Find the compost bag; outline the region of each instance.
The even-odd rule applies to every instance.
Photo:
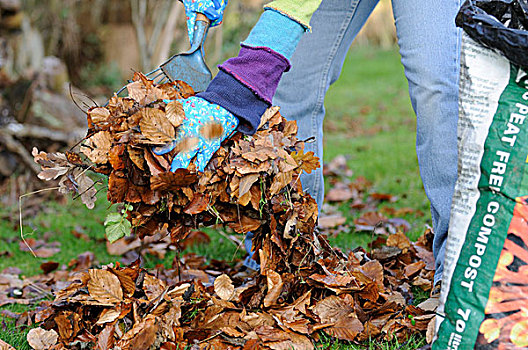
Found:
[[[458,178],[453,199],[440,304],[437,321],[437,336],[432,349],[528,349],[528,133],[525,126],[528,109],[528,2],[503,0],[499,1],[465,1],[457,17],[457,25],[462,28],[458,134],[459,161]]]

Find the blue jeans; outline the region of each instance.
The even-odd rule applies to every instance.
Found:
[[[421,176],[426,193],[431,204],[433,227],[435,234],[433,251],[436,261],[435,283],[441,279],[443,267],[452,196],[457,174],[457,131],[458,107],[459,31],[455,26],[455,17],[460,6],[460,0],[393,0],[393,9],[402,62],[409,85],[409,90],[412,106],[417,116],[417,128],[416,147]],[[286,118],[297,121],[300,139],[316,136],[316,142],[306,144],[307,151],[313,151],[321,160],[323,155],[323,140],[324,98],[329,86],[337,80],[350,45],[379,0],[324,0],[312,18],[313,32],[303,36],[292,58],[292,69],[283,76],[273,102],[281,108],[281,112]],[[324,197],[324,186],[322,168],[304,175],[302,179],[303,187],[314,197],[321,209]]]

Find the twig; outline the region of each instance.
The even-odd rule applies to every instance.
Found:
[[[28,248],[34,257],[37,258],[37,256],[31,247],[27,242],[25,239],[23,231],[22,207],[21,202],[22,204],[22,198],[28,196],[46,191],[57,190],[60,188],[58,187],[53,187],[51,188],[43,189],[24,194],[19,196],[19,216],[20,234],[21,238],[24,243]]]
[[[72,100],[72,101],[82,112],[86,114],[88,112],[84,110],[83,110],[75,100],[73,95],[72,88],[71,84],[69,84],[69,90],[70,96]]]
[[[94,103],[95,107],[97,107],[99,106],[97,102],[92,98],[88,95],[84,93],[74,93],[77,95],[82,96],[90,100]],[[71,89],[71,82],[69,85],[70,90],[70,94],[72,90]],[[87,104],[87,107],[91,107],[93,106],[88,106]]]
[[[211,336],[197,343],[200,344],[206,342],[214,338],[223,333],[223,331],[218,331],[218,332]]]

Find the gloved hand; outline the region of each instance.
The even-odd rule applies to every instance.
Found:
[[[219,149],[222,142],[234,132],[239,122],[237,118],[231,113],[219,105],[211,103],[199,97],[194,96],[187,99],[176,100],[182,104],[185,114],[184,120],[179,127],[175,138],[172,142],[160,147],[155,147],[153,150],[155,154],[160,155],[170,152],[185,139],[196,139],[198,143],[189,150],[176,154],[171,165],[171,171],[175,171],[180,168],[187,168],[190,164],[191,160],[196,156],[196,164],[198,171],[203,171],[215,152]],[[222,127],[221,135],[219,137],[209,138],[203,134],[203,127],[210,124],[216,124]]]
[[[196,21],[196,17],[197,13],[202,13],[209,18],[211,27],[221,24],[223,17],[223,13],[228,1],[226,0],[181,0],[184,4],[187,22],[188,34],[191,44],[193,40],[194,26]]]

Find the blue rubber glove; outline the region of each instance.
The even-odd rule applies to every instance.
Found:
[[[171,142],[163,146],[153,148],[154,154],[161,155],[170,152],[185,139],[197,139],[198,143],[189,150],[176,154],[171,165],[171,171],[175,171],[180,168],[187,168],[190,164],[191,160],[196,156],[196,164],[198,171],[203,171],[215,152],[219,149],[221,144],[227,137],[231,136],[237,127],[239,122],[238,118],[221,106],[211,103],[199,97],[194,96],[187,99],[176,100],[182,104],[185,114],[184,120],[178,129],[175,139]],[[208,138],[202,134],[202,127],[212,124],[218,124],[223,128],[220,136],[216,138]],[[170,99],[164,102],[170,102]]]
[[[197,13],[202,13],[209,18],[211,27],[221,24],[223,17],[223,13],[228,1],[226,0],[182,0],[183,4],[184,4],[187,22],[188,34],[191,44],[193,40],[194,28]]]

